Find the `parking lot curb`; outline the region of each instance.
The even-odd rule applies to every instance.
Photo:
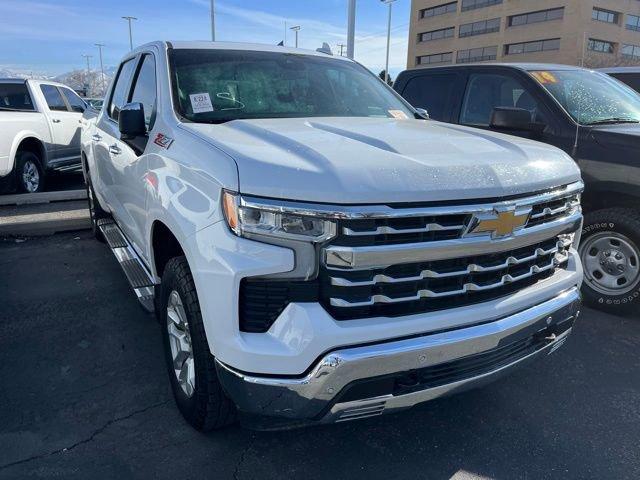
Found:
[[[86,200],[74,200],[37,204],[0,206],[0,237],[13,236],[34,236],[49,235],[60,232],[86,229],[90,228],[90,219]]]
[[[16,194],[0,196],[0,206],[23,205],[41,204],[64,201],[79,200],[83,200],[87,198],[86,192],[83,188],[82,189],[74,190],[34,193]]]

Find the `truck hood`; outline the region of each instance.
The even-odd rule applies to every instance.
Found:
[[[184,128],[191,130],[231,156],[238,164],[240,193],[275,198],[341,204],[420,202],[491,198],[530,193],[578,181],[581,174],[573,160],[559,149],[540,143],[487,131],[432,121],[371,118],[324,118],[239,120],[218,125],[204,124],[184,124]]]
[[[606,148],[625,149],[629,149],[631,154],[635,156],[637,151],[640,146],[640,124],[618,124],[616,125],[611,125],[592,127],[591,132],[597,143]]]

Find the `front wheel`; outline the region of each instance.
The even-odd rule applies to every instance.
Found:
[[[223,391],[218,379],[214,358],[211,354],[204,329],[199,303],[192,275],[185,257],[181,256],[169,260],[162,275],[159,303],[160,309],[158,313],[162,329],[166,360],[171,384],[176,403],[184,418],[197,430],[206,431],[221,428],[234,422],[236,417],[236,407]]]
[[[585,279],[582,290],[585,302],[593,307],[612,313],[629,314],[640,305],[640,212],[622,208],[613,208],[593,212],[586,215],[579,251],[585,274]]]
[[[40,160],[33,152],[25,151],[23,152],[18,152],[16,166],[16,178],[18,190],[25,193],[35,193],[43,191],[45,181],[44,171],[42,168]]]

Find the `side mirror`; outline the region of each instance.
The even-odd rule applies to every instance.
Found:
[[[545,126],[544,124],[534,122],[532,112],[525,109],[513,107],[495,107],[492,112],[490,122],[490,127],[497,130],[512,131],[519,131],[530,132],[539,135],[543,133]]]
[[[146,135],[146,129],[144,113],[144,108],[142,104],[138,102],[125,104],[119,112],[118,119],[119,130],[123,140],[133,139],[133,138]]]
[[[420,117],[424,119],[430,119],[430,117],[428,111],[425,109],[420,108],[416,108],[415,110]]]

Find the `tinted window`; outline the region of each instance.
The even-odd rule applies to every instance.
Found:
[[[138,102],[143,104],[144,109],[145,121],[148,131],[152,126],[152,117],[154,117],[156,97],[156,76],[154,59],[152,55],[145,55],[136,79],[131,102]]]
[[[532,114],[532,119],[543,121],[540,114],[539,105],[518,80],[510,76],[498,74],[471,74],[469,79],[460,117],[460,124],[483,126],[489,126],[492,111],[496,107],[515,107],[529,110]]]
[[[86,105],[84,101],[74,92],[66,88],[61,88],[62,92],[70,105],[73,111],[81,113],[86,109]]]
[[[55,111],[67,111],[67,107],[57,87],[50,85],[44,84],[40,86],[41,90],[45,97],[46,102],[50,110]]]
[[[34,111],[34,106],[26,84],[22,83],[18,84],[6,83],[0,83],[0,109],[12,109]]]
[[[610,74],[610,75],[626,84],[635,90],[640,92],[640,73],[625,73],[621,74],[619,73],[617,74]]]
[[[427,110],[431,118],[436,120],[447,121],[448,119],[446,108],[450,101],[455,86],[456,74],[439,74],[435,75],[421,76],[410,80],[402,93],[403,97],[415,107]]]
[[[125,62],[121,67],[112,94],[108,112],[111,118],[117,120],[120,109],[127,103],[128,89],[135,65],[134,58]]]

